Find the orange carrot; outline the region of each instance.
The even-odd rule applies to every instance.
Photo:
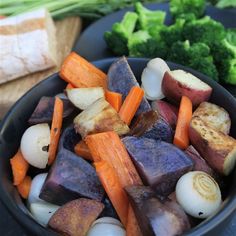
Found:
[[[177,146],[182,149],[186,149],[189,145],[189,127],[192,116],[192,104],[191,100],[187,97],[186,96],[182,96],[182,97],[179,110],[177,122],[173,143]]]
[[[28,170],[29,166],[28,162],[25,160],[20,150],[20,148],[17,153],[10,159],[10,162],[13,174],[13,184],[15,185],[19,185],[24,179]]]
[[[70,83],[68,83],[65,89],[71,89],[76,88]]]
[[[17,186],[18,191],[20,194],[22,198],[27,199],[30,191],[31,183],[32,181],[30,176],[26,176],[22,182],[18,185]]]
[[[56,153],[60,136],[63,119],[63,104],[62,100],[58,97],[55,98],[53,117],[50,134],[50,140],[49,151],[48,165],[51,165],[55,159],[56,155]]]
[[[113,92],[106,90],[105,95],[106,99],[114,109],[118,112],[119,112],[122,102],[122,94],[114,92]]]
[[[137,86],[133,86],[135,87],[132,87],[129,93],[125,99],[120,109],[119,114],[122,120],[128,125],[132,122],[131,121],[140,105],[142,101],[142,99],[144,95],[144,90]]]
[[[105,161],[94,162],[95,169],[102,184],[118,215],[123,225],[126,226],[127,222],[128,210],[129,204],[128,197],[126,193],[122,187],[116,174],[113,168]]]
[[[80,142],[75,145],[74,150],[74,151],[77,155],[82,157],[87,160],[92,161],[93,161],[93,159],[89,149],[86,143],[82,140]]]
[[[128,214],[127,224],[126,231],[126,236],[134,236],[132,235],[138,236],[142,236],[142,233],[139,226],[133,210],[131,206],[132,205],[129,205]]]
[[[106,74],[99,69],[97,68],[85,59],[74,52],[71,52],[67,57],[63,63],[60,73],[60,77],[67,82],[72,84],[75,87],[103,87],[105,90],[107,87]]]

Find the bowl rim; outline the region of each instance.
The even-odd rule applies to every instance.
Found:
[[[34,219],[25,213],[18,207],[14,204],[12,204],[12,198],[5,191],[0,180],[0,200],[10,213],[17,221],[21,225],[27,230],[35,233],[38,235],[42,235],[42,233],[45,235],[57,235],[55,232],[38,224]],[[194,227],[184,234],[185,235],[193,236],[194,235],[203,235],[209,232],[229,218],[236,209],[236,197],[232,197],[230,198],[226,198],[220,210],[216,214]],[[14,104],[9,110],[0,123],[0,137],[14,110],[22,100],[33,93],[35,89],[51,80],[53,80],[60,75],[56,72],[45,79],[38,83],[17,100]],[[216,82],[203,74],[192,69],[179,64],[167,61],[168,65],[172,66],[176,66],[180,69],[186,70],[191,73],[199,75],[201,79],[202,77],[208,83],[221,87],[226,95],[236,105],[236,99],[226,89]],[[121,57],[114,57],[93,61],[91,62],[97,66],[107,63],[111,64],[111,63]],[[144,63],[148,63],[149,58],[127,58],[128,62],[137,63],[139,62]],[[31,228],[32,224],[34,224],[34,229]]]

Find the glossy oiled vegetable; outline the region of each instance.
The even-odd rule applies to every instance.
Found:
[[[79,199],[75,200],[68,203],[64,205],[56,211],[49,221],[49,227],[53,229],[57,232],[62,235],[77,236],[86,236],[87,233],[92,223],[99,215],[102,211],[104,207],[104,205],[98,201],[82,198]]]
[[[153,236],[158,235],[172,236],[177,235],[181,235],[190,228],[190,224],[186,215],[178,204],[173,201],[168,200],[162,201],[156,197],[155,193],[147,186],[130,186],[125,188],[135,212],[137,218],[142,231],[143,235]]]
[[[173,137],[173,131],[171,127],[157,112],[152,110],[152,111],[145,112],[140,114],[131,128],[129,135],[138,137],[142,137],[149,138],[157,140],[161,140],[172,143]]]
[[[126,147],[144,183],[150,185],[158,193],[162,195],[167,195],[171,193],[174,189],[177,181],[183,174],[191,170],[193,166],[191,159],[183,152],[179,149],[173,145],[162,141],[157,141],[152,139],[144,138],[138,138],[130,136],[122,139],[122,140]]]

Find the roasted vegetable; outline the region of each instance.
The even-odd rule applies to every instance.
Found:
[[[236,161],[236,140],[229,136],[206,125],[203,120],[198,117],[194,117],[191,122],[190,127],[189,133],[190,137],[190,140],[192,144],[200,154],[208,163],[210,166],[221,174],[225,175],[229,175],[233,169],[235,165]]]
[[[171,143],[173,139],[173,131],[171,127],[157,112],[153,111],[149,111],[147,112],[141,113],[137,118],[135,122],[131,128],[129,135],[139,137],[143,137],[148,138],[165,141]]]
[[[226,134],[229,134],[231,125],[231,121],[229,115],[229,113],[223,108],[215,104],[207,102],[202,102],[194,112],[193,115],[193,117],[197,117],[201,118],[204,122],[205,123],[212,128],[213,128]]]
[[[49,123],[52,121],[53,111],[55,99],[54,97],[49,97],[43,96],[39,101],[36,107],[29,120],[28,119],[29,124],[33,125],[34,124],[45,123]],[[67,117],[73,112],[74,108],[74,107],[68,99],[62,99],[63,103],[64,110],[63,111],[63,118]]]
[[[122,57],[113,63],[110,67],[107,74],[108,89],[111,91],[117,92],[122,94],[122,98],[124,102],[124,100],[133,86],[139,86],[139,85],[125,57]],[[137,115],[141,113],[146,111],[151,110],[151,107],[145,97],[144,97],[140,106],[136,114]]]
[[[145,138],[138,138],[129,136],[122,139],[122,140],[126,147],[144,183],[149,185],[158,193],[162,195],[167,195],[174,191],[175,185],[178,179],[185,173],[193,169],[193,163],[189,157],[183,152],[179,149],[173,145],[162,141],[156,141],[151,139]]]
[[[190,224],[186,215],[178,204],[173,201],[167,200],[163,202],[155,196],[155,194],[149,187],[145,186],[130,186],[125,188],[126,192],[127,192],[139,223],[140,224],[143,235],[151,235],[149,236],[162,235],[169,236],[180,235],[184,232],[190,228]]]
[[[121,120],[121,119],[119,115],[113,107],[103,98],[101,98],[96,101],[85,110],[75,117],[74,121],[74,125],[77,133],[78,132],[84,139],[87,135],[91,134],[108,131],[114,131],[121,135],[125,134],[129,132],[129,128],[125,122]]]
[[[88,199],[81,198],[76,200],[75,200],[68,203],[64,205],[56,211],[49,221],[49,227],[53,229],[61,235],[76,236],[86,236],[87,232],[88,232],[89,228],[93,222],[99,215],[102,211],[104,207],[105,206],[101,203],[97,201]]]

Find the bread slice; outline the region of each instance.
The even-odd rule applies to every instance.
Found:
[[[54,23],[50,15],[46,9],[41,9],[36,11],[26,13],[12,17],[9,17],[0,21],[0,56],[1,60],[0,67],[0,84],[34,72],[43,70],[55,66],[57,63],[56,31]]]
[[[208,163],[211,167],[220,173],[224,175],[229,175],[233,169],[235,165],[236,161],[236,140],[233,138],[221,132],[214,129],[207,125],[202,119],[198,117],[194,117],[190,123],[190,127],[189,134],[191,143],[200,154]]]

